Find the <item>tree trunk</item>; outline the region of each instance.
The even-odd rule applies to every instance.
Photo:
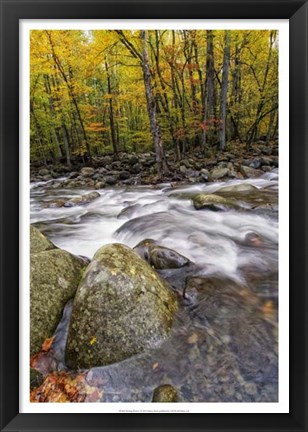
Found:
[[[149,60],[147,44],[147,32],[144,30],[140,30],[140,37],[142,41],[142,66],[145,89],[146,94],[147,106],[153,140],[155,149],[157,166],[158,174],[161,175],[167,172],[167,166],[160,130],[157,119],[157,111],[156,107],[155,98],[153,94],[151,82],[151,76],[149,64]]]
[[[112,93],[111,84],[111,80],[107,61],[105,61],[105,65],[107,76],[107,81],[109,97],[109,116],[111,133],[112,143],[114,152],[117,156],[118,150],[116,134],[115,127],[114,119],[113,106]]]
[[[214,79],[215,75],[214,66],[213,31],[208,29],[206,33],[207,37],[207,45],[206,68],[205,95],[204,108],[204,124],[203,128],[202,145],[205,152],[208,142],[212,143],[214,136],[214,123],[213,123],[215,111],[215,96]]]
[[[65,151],[66,157],[67,165],[70,169],[71,165],[71,159],[69,142],[68,135],[68,131],[64,123],[62,126],[63,141],[64,140]]]
[[[229,67],[230,55],[230,30],[225,30],[225,39],[224,56],[223,65],[222,82],[221,93],[220,116],[220,149],[221,151],[225,149],[226,141],[226,122],[227,104],[228,82]]]

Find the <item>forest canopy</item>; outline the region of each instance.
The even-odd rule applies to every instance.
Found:
[[[92,31],[70,30],[32,30],[31,34],[30,53],[30,128],[31,160],[43,163],[54,163],[60,161],[70,166],[75,157],[90,161],[92,157],[111,153],[155,151],[159,171],[166,169],[165,154],[169,150],[178,161],[186,153],[214,148],[218,151],[226,149],[230,142],[244,144],[247,150],[260,138],[267,142],[277,137],[278,121],[278,32],[274,30],[122,30],[100,30]]]

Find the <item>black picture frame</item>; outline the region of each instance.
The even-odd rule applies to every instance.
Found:
[[[308,362],[307,355],[307,251],[307,135],[308,17],[308,1],[288,0],[194,0],[175,1],[117,0],[109,1],[99,0],[87,1],[1,0],[1,121],[0,188],[1,204],[0,210],[1,222],[0,228],[1,300],[1,431],[127,431],[256,431],[293,431],[299,432],[308,430],[307,369]],[[18,344],[19,332],[19,137],[19,19],[56,19],[78,19],[121,18],[128,19],[163,18],[250,19],[290,19],[290,25],[290,414],[120,414],[19,414],[19,348]]]

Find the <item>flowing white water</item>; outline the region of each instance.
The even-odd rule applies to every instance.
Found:
[[[275,212],[257,212],[250,210],[251,206],[243,199],[238,200],[241,209],[222,212],[215,212],[208,210],[197,211],[193,206],[190,195],[201,192],[214,193],[224,186],[242,183],[248,183],[258,187],[261,198],[263,192],[270,190],[274,195],[278,188],[278,176],[277,171],[265,174],[260,179],[236,180],[206,184],[196,184],[173,188],[169,185],[153,188],[142,186],[99,189],[100,197],[91,203],[83,206],[55,208],[45,207],[50,200],[65,199],[90,192],[85,190],[51,189],[51,182],[43,184],[33,184],[31,190],[31,223],[36,223],[56,245],[74,254],[92,257],[98,248],[107,243],[120,242],[132,247],[145,238],[151,238],[158,241],[161,245],[174,249],[202,267],[204,274],[218,273],[236,279],[241,279],[241,269],[252,266],[262,272],[277,271],[278,261],[278,221]],[[262,248],[246,242],[249,235],[256,235],[262,239]]]

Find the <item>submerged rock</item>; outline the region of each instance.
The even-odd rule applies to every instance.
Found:
[[[235,192],[251,192],[256,191],[259,189],[257,187],[251,184],[247,183],[237,183],[239,184],[235,184],[223,187],[218,189],[217,192]]]
[[[199,193],[192,198],[194,207],[198,210],[202,209],[217,210],[224,210],[228,208],[233,207],[235,206],[232,201],[220,196],[214,194],[200,193]]]
[[[167,284],[131,249],[121,244],[109,244],[99,249],[87,269],[80,284],[75,297],[66,350],[66,362],[69,367],[74,369],[95,367],[118,362],[150,348],[157,348],[167,338],[171,328],[174,314],[177,308],[177,304],[175,296]]]
[[[68,300],[74,296],[81,278],[83,269],[85,265],[83,260],[61,249],[52,249],[36,253],[32,253],[30,261],[30,347],[31,355],[39,351],[45,339],[52,336],[61,317],[63,309]]]
[[[177,402],[178,400],[178,396],[177,391],[173,386],[169,384],[165,384],[158,387],[154,390],[152,402]]]
[[[89,193],[84,195],[75,197],[67,201],[64,205],[64,207],[73,207],[79,205],[84,205],[89,203],[100,197],[100,193],[96,191],[93,191]]]

